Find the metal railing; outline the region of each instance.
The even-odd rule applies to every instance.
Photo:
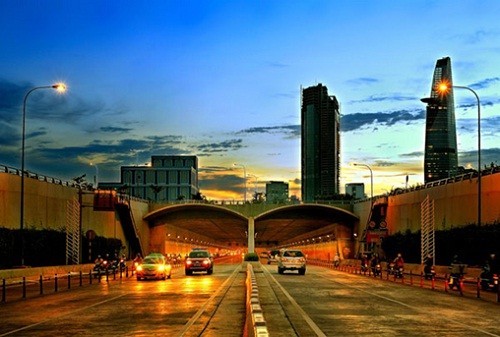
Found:
[[[386,263],[381,263],[382,267],[381,271],[378,275],[374,275],[370,267],[366,268],[361,268],[359,261],[350,260],[348,261],[343,261],[337,266],[334,265],[333,261],[329,261],[313,259],[308,259],[308,264],[334,269],[339,271],[378,279],[402,284],[410,286],[416,286],[427,289],[449,293],[452,288],[450,282],[450,276],[448,273],[440,274],[435,274],[435,276],[430,278],[426,278],[423,272],[415,273],[412,270],[406,271],[400,277],[395,273],[391,273],[387,267]],[[496,303],[500,303],[500,285],[497,285],[495,290],[491,291],[482,289],[480,277],[471,277],[467,278],[465,275],[459,278],[458,283],[457,290],[460,296],[472,295],[478,298],[483,298],[489,300],[493,299]]]

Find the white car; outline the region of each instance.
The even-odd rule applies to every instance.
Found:
[[[306,258],[302,251],[298,250],[283,250],[278,260],[278,273],[281,274],[288,270],[297,270],[300,275],[304,275],[306,270]]]

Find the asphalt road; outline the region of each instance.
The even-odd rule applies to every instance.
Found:
[[[186,277],[182,268],[173,270],[172,280],[138,281],[133,278],[101,283],[0,304],[0,336],[209,336],[236,337],[242,335],[245,317],[245,274],[240,261],[216,262],[213,275],[197,275]],[[451,336],[500,336],[500,304],[471,296],[460,297],[456,292],[445,293],[338,271],[310,265],[304,277],[294,273],[278,274],[276,265],[260,265],[255,269],[261,303],[271,336]]]
[[[290,336],[294,335],[305,336],[454,336],[500,336],[500,304],[471,296],[462,297],[455,291],[448,293],[406,285],[359,275],[355,275],[319,267],[309,266],[305,276],[301,276],[295,273],[278,274],[276,265],[262,265],[263,272],[260,277],[260,290],[272,287],[278,301],[282,302],[285,308],[291,308],[286,315],[291,316],[298,322],[295,327],[279,326],[281,321],[275,321],[271,314],[277,316],[281,315],[275,299],[261,302],[264,311],[268,316],[268,328],[271,336]],[[296,302],[300,310],[294,310],[289,298]],[[308,330],[300,331],[304,326],[308,326]],[[267,280],[261,280],[264,275]]]
[[[0,336],[199,336],[220,336],[219,331],[228,336],[242,336],[245,314],[245,298],[244,283],[245,275],[241,271],[241,257],[237,263],[227,263],[215,264],[214,275],[198,274],[186,277],[183,268],[174,269],[170,280],[160,280],[138,281],[134,278],[108,283],[104,282],[66,291],[0,304]],[[230,325],[225,324],[227,311],[231,312],[233,320]],[[228,325],[228,334],[218,327]],[[224,298],[224,306],[219,305]]]

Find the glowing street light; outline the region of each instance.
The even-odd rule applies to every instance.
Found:
[[[95,187],[97,190],[98,184],[98,178],[99,174],[98,165],[94,163],[91,162],[90,165],[95,167],[96,171],[96,174],[94,180]]]
[[[365,164],[353,163],[354,166],[363,166],[369,169],[371,177],[371,199],[373,203],[373,174],[372,170],[369,166]]]
[[[29,96],[33,91],[41,89],[54,89],[60,93],[64,93],[66,90],[66,85],[63,83],[55,83],[57,84],[46,86],[41,86],[35,87],[29,90],[24,97],[23,105],[22,126],[22,135],[21,158],[21,177],[20,216],[20,228],[21,250],[21,265],[24,265],[24,232],[23,234],[24,226],[24,189],[25,181],[24,183],[25,175],[25,142],[26,120],[26,110],[27,100]]]
[[[244,176],[244,202],[246,205],[247,197],[247,178],[246,169],[245,165],[240,164],[236,163],[233,163],[233,166],[237,167],[235,166],[241,167],[243,168]]]
[[[448,95],[452,87],[453,88],[464,89],[472,92],[476,99],[477,103],[477,110],[478,118],[477,116],[478,134],[478,169],[478,195],[477,199],[478,207],[477,221],[479,226],[481,225],[481,180],[481,129],[480,124],[481,126],[480,100],[478,94],[472,89],[468,87],[464,86],[458,86],[452,85],[448,82],[444,81],[439,83],[437,87],[437,91],[442,95]]]

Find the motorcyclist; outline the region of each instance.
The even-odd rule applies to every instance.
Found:
[[[95,260],[95,265],[100,265],[103,261],[103,257],[102,259],[101,255],[98,255],[96,259]]]
[[[465,273],[465,269],[466,265],[461,262],[458,256],[459,255],[454,255],[452,262],[449,267],[450,271],[450,278],[449,283],[451,290],[455,285],[460,291],[460,281],[463,276]]]
[[[431,254],[428,254],[424,260],[424,273],[427,274],[431,273],[431,269],[433,265],[433,259]]]
[[[378,256],[378,254],[374,254],[370,262],[371,266],[372,273],[376,276],[380,273],[380,260]]]
[[[142,257],[140,253],[137,253],[136,257],[133,259],[132,268],[132,272],[134,272],[137,268],[138,265],[142,263]]]
[[[363,254],[361,258],[361,269],[363,272],[367,271],[368,267],[368,258],[366,254]]]
[[[404,260],[401,253],[398,253],[396,257],[393,262],[394,262],[394,266],[396,273],[396,274],[398,277],[402,277],[403,276],[404,264]]]
[[[496,254],[490,254],[483,267],[480,275],[482,288],[485,289],[489,288],[491,286],[495,288],[499,285],[495,285],[495,281],[495,277],[498,277],[500,270],[497,258],[496,259]]]
[[[334,267],[337,268],[339,267],[340,263],[340,257],[338,253],[335,254],[337,255],[335,255],[333,260],[334,264]]]
[[[404,259],[402,258],[402,254],[400,253],[398,253],[396,258],[394,259],[394,263],[396,268],[404,268]]]

